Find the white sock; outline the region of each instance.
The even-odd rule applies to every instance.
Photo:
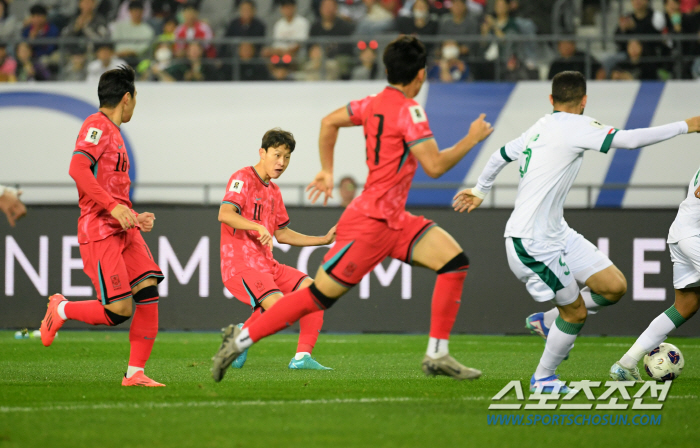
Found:
[[[67,300],[59,303],[59,304],[57,307],[57,312],[58,314],[63,320],[67,320],[67,316],[65,315],[65,311],[64,309],[68,302]]]
[[[541,358],[534,376],[536,380],[548,377],[555,374],[556,369],[574,346],[574,342],[583,324],[573,324],[565,322],[560,316],[555,322],[550,329],[547,339],[544,352]]]
[[[236,345],[240,350],[244,350],[249,347],[253,345],[253,342],[249,335],[248,328],[244,328],[236,339],[235,341]]]
[[[426,354],[433,359],[437,359],[449,354],[448,343],[449,345],[449,340],[445,339],[439,339],[430,337]]]
[[[557,307],[553,308],[548,311],[544,312],[544,324],[546,327],[551,329],[554,323],[555,319],[559,316],[559,311]]]
[[[311,356],[311,353],[307,352],[300,352],[296,353],[294,358],[297,360],[299,360],[303,359],[303,357],[307,355],[310,356]]]
[[[622,366],[629,369],[636,367],[641,358],[647,353],[658,346],[666,339],[668,334],[676,328],[672,320],[664,312],[652,321],[648,327],[640,336],[633,345],[619,361]]]
[[[127,378],[130,378],[139,371],[144,371],[144,368],[129,366],[128,367],[126,375]]]

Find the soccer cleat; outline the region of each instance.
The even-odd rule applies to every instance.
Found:
[[[239,369],[243,367],[247,359],[247,357],[248,349],[245,349],[234,361],[231,365],[234,369],[235,368]],[[242,329],[244,325],[243,323],[238,323],[238,328]]]
[[[618,362],[617,362],[611,366],[609,374],[610,378],[615,381],[634,381],[638,383],[644,382],[641,377],[638,367],[636,366],[632,369],[628,369],[624,367]]]
[[[138,371],[133,375],[129,378],[127,378],[125,373],[122,383],[122,386],[132,386],[155,387],[165,387],[165,385],[161,383],[155,381],[149,378],[145,375],[143,371]]]
[[[289,369],[298,370],[333,370],[332,368],[326,367],[322,365],[309,355],[304,355],[302,359],[298,361],[294,356],[291,360],[288,366]]]
[[[214,357],[212,358],[213,364],[211,371],[213,379],[217,382],[220,382],[223,378],[227,369],[237,357],[238,357],[246,350],[239,350],[235,343],[235,340],[242,330],[236,325],[232,324],[223,329],[223,340],[221,345]]]
[[[40,331],[41,335],[42,344],[47,347],[51,345],[58,331],[65,322],[59,315],[57,311],[57,308],[60,303],[67,300],[62,294],[55,294],[49,297],[49,302],[47,306],[47,311],[45,316],[41,323]]]
[[[467,367],[461,364],[448,354],[434,360],[426,354],[422,363],[422,369],[426,376],[431,376],[442,375],[449,376],[457,380],[462,380],[466,379],[471,380],[479,378],[481,376],[482,372],[476,369]]]
[[[540,336],[546,340],[549,332],[549,328],[545,326],[544,321],[544,312],[539,312],[531,315],[526,318],[526,328],[532,332],[530,333],[536,334]]]
[[[572,390],[567,387],[565,381],[560,381],[558,375],[552,375],[548,377],[539,380],[535,380],[535,377],[533,373],[530,384],[530,392],[533,393],[537,392],[542,393],[559,393],[564,394],[568,393]]]

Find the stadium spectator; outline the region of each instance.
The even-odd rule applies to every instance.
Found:
[[[558,43],[558,51],[559,55],[551,64],[548,76],[550,80],[557,74],[564,71],[577,71],[585,75],[586,73],[586,61],[587,55],[585,52],[577,50],[575,42],[571,40],[563,40]],[[591,76],[595,79],[605,79],[605,72],[598,61],[591,57]]]
[[[271,58],[279,62],[272,62],[270,71],[272,79],[276,81],[289,81],[293,80],[293,72],[291,63],[284,62],[284,59],[276,55]]]
[[[23,191],[17,189],[0,185],[0,209],[5,215],[11,227],[15,227],[15,222],[26,215],[26,208],[19,198]]]
[[[174,30],[175,39],[179,41],[191,41],[196,40],[205,42],[204,47],[206,57],[212,58],[216,56],[216,51],[214,47],[207,42],[214,36],[210,26],[199,19],[198,3],[194,1],[188,1],[183,8],[182,13],[183,19],[183,23]],[[185,56],[186,43],[182,42],[177,42],[175,46],[175,53],[177,57],[181,57]]]
[[[552,27],[552,11],[556,0],[510,0],[509,4],[510,10],[510,14],[516,21],[521,28],[532,26],[532,33],[545,34],[550,34],[553,32]],[[524,24],[531,21],[532,25]],[[573,10],[569,15],[574,15]],[[573,32],[574,30],[566,30]]]
[[[198,41],[192,41],[187,44],[186,51],[186,60],[182,62],[173,64],[165,70],[165,74],[169,75],[170,79],[167,76],[162,79],[168,81],[174,80],[179,81],[196,82],[205,81],[215,81],[220,80],[220,72],[214,65],[203,59],[204,50],[202,44]]]
[[[199,4],[199,15],[202,20],[208,24],[213,31],[214,35],[218,36],[222,36],[228,23],[232,20],[236,13],[236,6],[239,6],[240,0],[201,0]]]
[[[352,201],[355,197],[357,192],[357,184],[353,177],[349,176],[346,176],[341,179],[339,184],[340,204],[341,207],[347,207]]]
[[[411,17],[398,17],[396,22],[399,34],[411,34],[421,36],[432,35],[436,35],[438,31],[438,22],[431,17],[431,8],[428,0],[416,0],[411,10],[412,14]],[[426,49],[430,49],[430,45],[426,45]]]
[[[165,41],[163,41],[156,44],[154,50],[152,59],[147,59],[140,62],[136,69],[140,79],[150,81],[159,81],[164,80],[163,75],[167,69],[172,65],[173,54],[172,49],[172,43]]]
[[[47,17],[47,8],[41,4],[35,4],[30,9],[30,15],[28,19],[28,23],[22,31],[21,36],[31,42],[35,38],[54,38],[59,36],[59,31],[56,26],[48,22]],[[57,46],[53,44],[33,45],[31,50],[36,58],[49,56],[56,50]]]
[[[312,45],[308,52],[308,60],[302,65],[301,70],[297,73],[296,78],[300,80],[310,81],[331,80],[338,80],[340,77],[340,66],[338,61],[330,58],[324,57],[324,51],[322,45]]]
[[[32,48],[27,42],[19,42],[15,49],[15,55],[17,64],[15,73],[15,77],[18,82],[37,81],[47,81],[51,79],[50,73],[46,67],[43,64],[33,57]]]
[[[86,81],[97,84],[99,81],[100,77],[105,71],[117,68],[121,65],[127,65],[125,61],[115,56],[113,43],[101,42],[96,45],[95,52],[96,59],[89,63],[87,67],[87,76]]]
[[[442,43],[440,59],[432,66],[428,72],[428,79],[438,81],[445,83],[462,82],[467,80],[469,76],[469,72],[467,64],[460,59],[460,48],[458,43],[453,40],[447,40]]]
[[[339,37],[350,36],[354,31],[354,25],[338,17],[337,13],[338,7],[336,0],[322,0],[319,8],[320,18],[315,21],[310,29],[310,36],[315,37]],[[353,52],[353,44],[325,44],[323,48],[328,58],[334,58],[340,54],[352,56]]]
[[[79,5],[79,11],[77,16],[62,30],[62,35],[68,37],[84,37],[91,40],[103,40],[109,37],[108,23],[105,17],[100,14],[96,11],[96,0],[80,0]]]
[[[615,33],[616,36],[652,34],[651,35],[659,34],[663,29],[665,23],[664,16],[661,12],[653,10],[649,5],[649,0],[631,0],[633,10],[631,14],[620,17],[618,27]],[[618,42],[618,47],[620,51],[626,51],[627,46],[627,42]],[[647,52],[653,52],[652,46],[648,46]]]
[[[231,21],[227,27],[225,33],[225,37],[264,37],[266,29],[265,25],[256,15],[256,6],[253,0],[241,0],[238,6],[238,16]]]
[[[143,21],[144,11],[144,3],[140,0],[133,0],[129,4],[130,19],[126,21],[119,21],[114,23],[112,29],[112,39],[117,42],[115,49],[117,56],[126,60],[133,66],[136,66],[142,56],[149,48],[154,37],[154,32],[151,26],[147,24]]]
[[[383,75],[379,69],[379,67],[375,50],[371,49],[369,46],[360,51],[359,58],[360,64],[354,68],[351,74],[351,80],[366,80],[383,79]]]
[[[119,5],[116,12],[115,23],[124,22],[130,22],[132,19],[131,8],[131,4],[133,0],[122,0]],[[153,14],[152,7],[152,2],[149,0],[140,0],[142,4],[142,15],[141,20],[146,22],[151,19]]]
[[[78,0],[42,0],[42,4],[47,8],[47,13],[48,21],[53,24],[56,25],[60,32],[71,20],[78,8]],[[17,0],[12,1],[17,2]]]
[[[87,76],[87,62],[85,53],[80,49],[75,49],[75,48],[68,51],[69,55],[68,62],[60,72],[59,79],[62,81],[85,81]]]
[[[653,63],[643,62],[643,46],[641,42],[637,40],[630,40],[627,44],[627,59],[617,64],[613,70],[611,78],[615,80],[654,80],[658,79],[657,70],[657,65]]]
[[[395,19],[392,13],[381,5],[379,0],[363,0],[365,11],[365,15],[360,18],[357,24],[355,33],[360,36],[371,36],[376,34],[385,33],[395,28]]]
[[[260,60],[256,60],[256,46],[250,43],[245,42],[238,45],[238,57],[240,62],[239,69],[239,79],[242,81],[265,81],[270,80],[270,74],[264,62],[260,62]]]
[[[168,17],[163,23],[161,34],[158,35],[156,39],[159,42],[168,41],[166,42],[171,42],[175,41],[175,30],[177,29],[178,25],[177,19],[173,17]]]
[[[440,35],[460,36],[467,35],[479,35],[479,28],[477,20],[467,7],[466,0],[452,0],[450,8],[450,14],[444,15],[440,21],[438,30]]]
[[[680,0],[680,9],[683,14],[696,14],[700,13],[700,0]]]
[[[16,38],[20,33],[21,29],[21,25],[14,16],[10,15],[8,5],[6,0],[0,0],[0,40],[8,40]]]
[[[310,28],[309,21],[296,13],[296,0],[280,0],[280,12],[282,16],[274,25],[273,30],[273,37],[275,40],[272,47],[272,53],[277,54],[296,54],[300,48],[300,42],[304,42],[308,39]]]
[[[154,22],[162,23],[169,18],[174,17],[177,13],[178,7],[182,2],[182,0],[151,0],[152,6],[152,18]]]
[[[0,82],[12,82],[16,81],[15,75],[16,71],[17,63],[15,59],[7,53],[6,43],[0,40]]]

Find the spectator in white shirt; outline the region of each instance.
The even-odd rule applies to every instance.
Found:
[[[120,21],[112,24],[112,38],[117,42],[116,47],[116,53],[118,57],[129,59],[133,59],[134,65],[139,62],[140,58],[150,46],[152,40],[155,34],[151,26],[143,21],[144,7],[142,0],[132,0],[129,5],[130,20],[126,21]]]
[[[96,59],[88,64],[87,71],[87,82],[93,83],[97,84],[102,74],[109,70],[118,68],[121,65],[128,65],[125,61],[115,56],[113,43],[102,43],[97,45],[96,46],[95,53]]]
[[[275,24],[273,28],[273,38],[275,39],[272,50],[272,54],[296,54],[300,48],[300,44],[309,38],[310,24],[308,20],[304,17],[297,15],[297,11],[296,0],[280,0],[280,12],[282,16]]]

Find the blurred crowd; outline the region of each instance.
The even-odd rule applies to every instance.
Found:
[[[425,39],[429,54],[428,79],[445,83],[478,80],[517,80],[551,78],[562,70],[578,70],[595,79],[660,79],[700,77],[700,0],[664,0],[662,9],[654,9],[647,0],[629,0],[631,13],[620,17],[615,34],[616,51],[595,55],[576,45],[575,30],[563,28],[571,37],[547,41],[533,37],[552,35],[554,0],[45,0],[0,0],[0,81],[15,82],[56,80],[96,82],[104,71],[126,63],[135,68],[140,79],[165,82],[183,81],[264,80],[360,80],[385,78],[380,55],[383,44],[398,34],[415,34]],[[682,35],[686,40],[673,39]]]

